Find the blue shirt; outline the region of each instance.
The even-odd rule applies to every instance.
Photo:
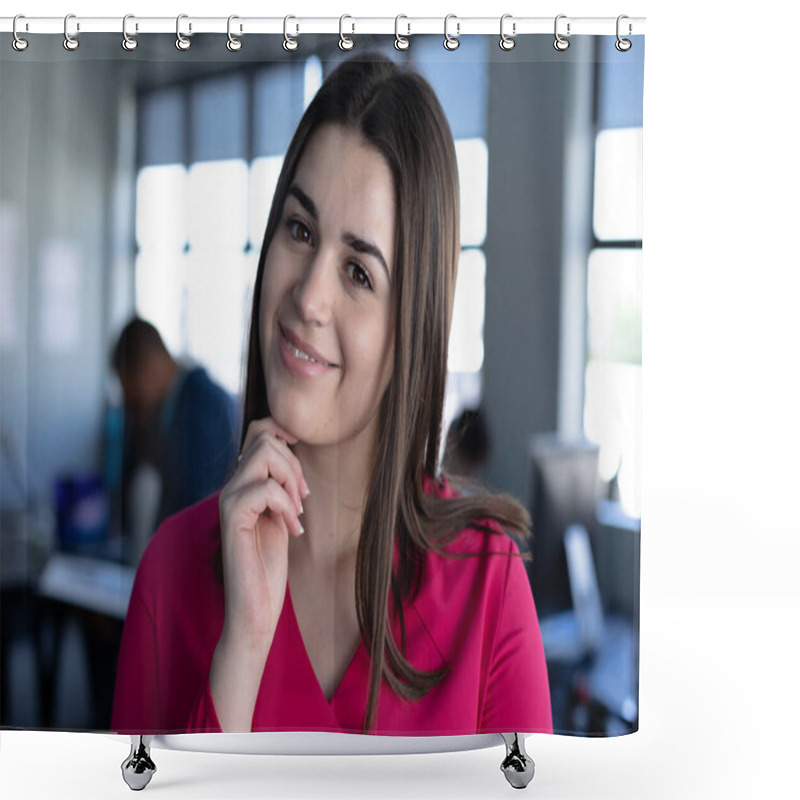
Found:
[[[161,435],[160,450],[160,471],[162,479],[162,490],[158,522],[220,489],[229,477],[236,459],[236,412],[233,400],[224,389],[213,381],[204,368],[197,366],[189,368],[181,368],[160,412],[159,426]]]

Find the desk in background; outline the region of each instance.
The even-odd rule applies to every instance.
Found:
[[[2,640],[0,670],[2,724],[8,724],[8,699],[14,688],[9,685],[9,652],[12,645],[22,637],[28,637],[32,644],[35,656],[36,688],[38,695],[38,720],[26,721],[26,727],[54,728],[57,678],[61,661],[64,627],[70,620],[78,623],[87,647],[90,689],[94,706],[95,727],[108,730],[118,648],[135,573],[135,568],[123,564],[119,539],[103,543],[96,548],[97,555],[74,555],[51,550],[53,539],[38,535],[30,515],[24,512],[4,512],[0,521],[0,633]]]

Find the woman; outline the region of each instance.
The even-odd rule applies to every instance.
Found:
[[[326,81],[304,115],[287,152],[269,216],[254,289],[239,466],[221,492],[166,521],[152,540],[138,571],[121,647],[112,728],[121,732],[303,730],[442,735],[487,732],[535,732],[552,730],[546,669],[531,591],[516,546],[501,528],[524,534],[528,515],[512,498],[482,494],[459,497],[437,473],[449,331],[459,249],[458,177],[452,134],[433,91],[422,78],[379,56],[342,64]]]

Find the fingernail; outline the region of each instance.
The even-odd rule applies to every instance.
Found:
[[[298,524],[300,532],[300,534],[304,534],[305,532],[305,530],[301,523],[300,523],[298,519]]]
[[[303,477],[303,479],[304,497],[308,497],[310,493],[310,490],[307,483]]]
[[[298,513],[303,514],[304,512],[304,510],[302,502],[300,502],[300,512]]]

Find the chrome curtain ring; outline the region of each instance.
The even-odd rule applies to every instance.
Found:
[[[555,49],[562,52],[569,48],[570,43],[569,40],[560,35],[558,29],[559,19],[566,19],[566,15],[562,14],[556,15],[554,26],[554,32],[555,38],[554,45]],[[570,36],[570,24],[568,21],[567,26],[567,35]]]
[[[451,18],[457,18],[457,15],[453,14],[449,14],[445,17],[444,26],[444,30],[445,38],[442,45],[449,51],[454,51],[459,48],[460,42],[457,37],[460,35],[460,22],[457,21],[456,26],[456,36],[454,37],[448,33],[448,23]]]
[[[226,44],[227,49],[231,52],[238,52],[242,47],[242,42],[240,39],[233,36],[231,30],[231,24],[234,19],[239,19],[239,17],[235,15],[231,15],[228,19],[227,26],[227,34],[228,40]],[[240,34],[242,31],[242,27],[240,24]]]
[[[176,20],[176,48],[182,51],[188,50],[191,45],[190,39],[182,35],[180,29],[181,19],[188,18],[188,14],[179,14]],[[191,33],[191,22],[189,25],[189,30]]]
[[[399,51],[403,51],[408,49],[410,45],[410,42],[408,38],[400,36],[398,28],[399,28],[399,19],[407,19],[407,15],[398,15],[395,19],[395,39],[394,46]],[[410,36],[411,33],[410,28],[410,23],[407,23],[407,32],[406,36]]]
[[[516,23],[512,21],[512,36],[507,36],[504,32],[504,23],[507,18],[511,18],[512,14],[505,14],[501,17],[500,24],[500,38],[499,45],[502,50],[507,51],[513,49],[515,45],[515,41],[513,37],[516,33]]]
[[[64,22],[64,40],[63,45],[66,50],[73,51],[77,49],[79,45],[78,39],[69,35],[68,26],[69,20],[77,16],[74,14],[66,14]],[[76,22],[76,31],[79,31],[79,24]]]
[[[345,14],[340,17],[339,26],[339,34],[340,38],[338,44],[340,49],[344,51],[350,51],[354,46],[354,40],[343,35],[343,23],[345,19],[352,19],[351,15]],[[355,32],[355,25],[353,22],[351,32]]]
[[[123,38],[121,44],[126,51],[132,51],[136,49],[138,45],[137,39],[128,35],[127,30],[127,21],[130,19],[135,19],[134,15],[128,14],[124,16],[122,24],[122,32]],[[134,27],[138,30],[138,24]]]
[[[27,49],[29,42],[25,39],[19,36],[17,29],[17,24],[19,19],[25,19],[24,15],[18,14],[13,19],[12,31],[13,33],[13,40],[12,45],[16,52],[21,52]]]
[[[625,52],[631,49],[632,43],[630,39],[622,38],[620,34],[620,24],[622,19],[628,19],[628,15],[621,15],[617,18],[616,27],[616,34],[617,40],[615,44],[616,49],[621,52]],[[632,34],[632,26],[629,22],[628,27],[628,34]]]
[[[284,29],[283,31],[284,35],[283,48],[287,51],[293,51],[297,49],[299,44],[298,40],[289,36],[287,29],[288,21],[296,19],[294,16],[288,15],[284,19]],[[296,27],[296,32],[299,33],[299,24]]]

